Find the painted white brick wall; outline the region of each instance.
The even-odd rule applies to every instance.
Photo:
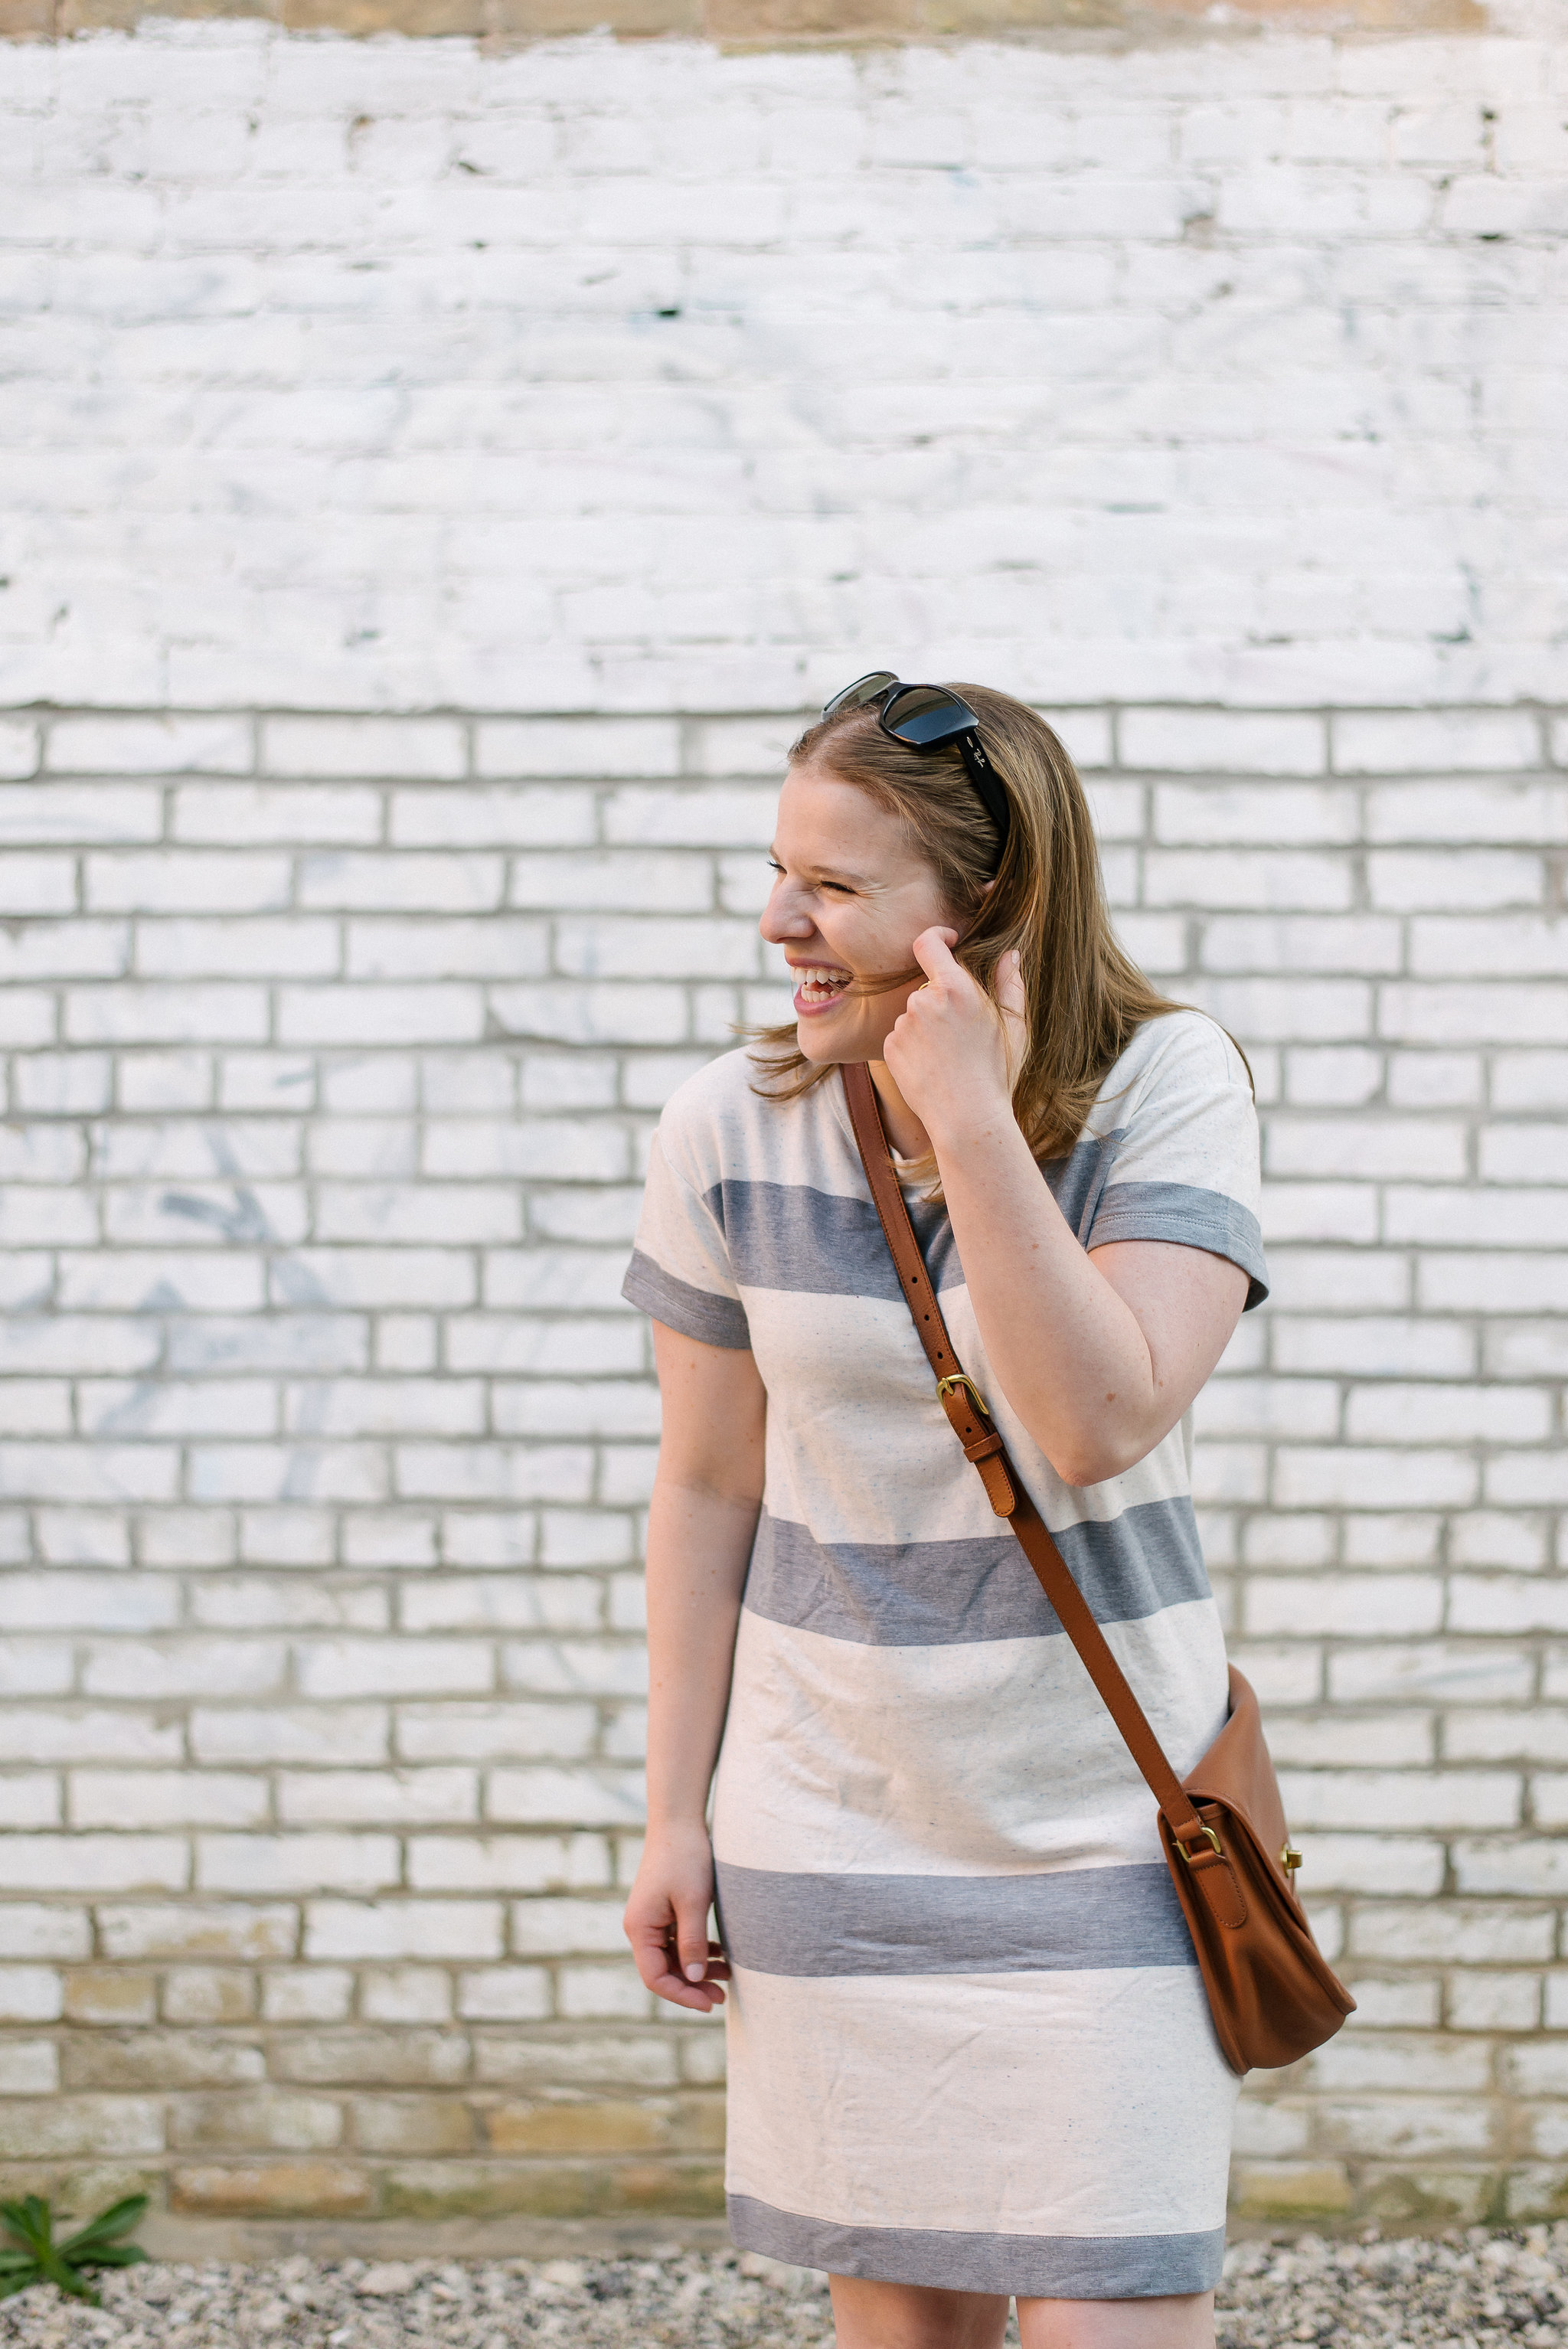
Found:
[[[1554,0],[1539,34],[1352,42],[1250,32],[1127,50],[984,44],[724,55],[697,42],[573,40],[490,56],[468,41],[284,36],[258,23],[160,24],[49,45],[0,44],[0,237],[10,323],[0,438],[5,700],[187,709],[166,750],[226,771],[229,709],[734,711],[809,704],[861,666],[940,655],[945,673],[1006,678],[1040,700],[1501,705],[1561,689],[1563,288],[1556,256],[1568,218],[1568,56]],[[1386,737],[1422,767],[1434,720],[1378,714],[1360,721],[1368,758],[1387,768]],[[363,720],[294,736],[317,773],[355,772]],[[1512,763],[1522,720],[1507,708],[1476,719],[1470,764]],[[448,771],[454,730],[434,719],[399,751],[417,775]],[[670,729],[655,716],[619,750],[645,774],[672,772]],[[1257,760],[1280,727],[1263,716],[1226,755]],[[1173,764],[1208,756],[1198,714]]]
[[[618,1902],[637,1849],[644,1666],[637,1555],[657,1424],[645,1327],[617,1299],[645,1139],[672,1085],[779,999],[755,928],[784,715],[724,720],[170,719],[88,713],[16,719],[19,775],[0,794],[9,899],[4,1256],[0,1912],[4,2174],[134,2174],[189,2212],[702,2209],[712,2194],[717,2036],[653,2012],[620,1952]],[[1296,2076],[1258,2079],[1242,2112],[1237,2199],[1245,2212],[1550,2210],[1562,2196],[1568,1983],[1568,1484],[1563,1441],[1568,1196],[1560,1145],[1568,1092],[1568,783],[1541,720],[1486,709],[1367,726],[1359,715],[1083,706],[1053,713],[1088,767],[1121,930],[1153,974],[1232,1024],[1252,1056],[1262,1109],[1274,1301],[1245,1324],[1199,1409],[1205,1541],[1240,1658],[1262,1689],[1321,1928],[1363,2001],[1357,2024]]]
[[[1568,744],[1554,552],[1561,536],[1561,56],[1523,38],[1346,45],[1280,36],[1107,54],[995,47],[722,57],[696,45],[573,43],[489,58],[461,42],[346,44],[213,23],[0,51],[0,233],[15,363],[0,413],[0,2187],[146,2181],[180,2213],[484,2218],[711,2209],[719,2036],[650,2014],[614,1931],[640,1815],[639,1530],[657,1425],[643,1330],[616,1298],[646,1137],[673,1083],[776,999],[753,926],[778,764],[801,705],[872,661],[992,678],[1048,704],[1092,779],[1118,919],[1151,972],[1233,1026],[1258,1072],[1275,1288],[1205,1398],[1200,1461],[1210,1559],[1269,1713],[1325,1933],[1363,2001],[1356,2026],[1299,2075],[1253,2083],[1238,2137],[1242,2210],[1406,2217],[1568,2209],[1568,1488],[1563,1423],[1568,1267]]]

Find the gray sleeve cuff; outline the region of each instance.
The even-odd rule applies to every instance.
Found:
[[[1232,1260],[1248,1274],[1250,1286],[1244,1311],[1261,1303],[1269,1293],[1260,1225],[1252,1212],[1225,1195],[1195,1186],[1167,1183],[1130,1182],[1111,1185],[1103,1192],[1086,1245],[1088,1249],[1115,1241],[1151,1238],[1200,1248]]]
[[[701,1342],[737,1350],[750,1350],[749,1328],[745,1309],[739,1301],[696,1288],[671,1275],[640,1250],[634,1250],[621,1291],[626,1299],[661,1323]]]

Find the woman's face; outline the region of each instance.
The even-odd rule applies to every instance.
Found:
[[[940,895],[935,873],[911,844],[899,820],[819,762],[803,762],[790,770],[781,792],[772,853],[776,879],[759,926],[766,940],[782,947],[795,979],[799,1050],[808,1059],[823,1064],[876,1060],[919,978],[876,995],[845,993],[852,981],[912,968],[913,938],[935,924],[955,927]]]

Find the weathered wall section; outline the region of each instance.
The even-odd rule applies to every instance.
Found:
[[[642,1327],[616,1301],[643,1143],[668,1088],[771,993],[754,925],[778,761],[795,713],[865,666],[985,677],[1054,706],[1094,781],[1119,917],[1149,968],[1231,1024],[1253,1055],[1263,1101],[1275,1303],[1246,1324],[1202,1413],[1209,1552],[1270,1713],[1323,1928],[1363,1999],[1355,2029],[1243,2107],[1241,2208],[1413,2216],[1568,2208],[1568,1558],[1563,1414],[1568,1276],[1568,727],[1562,708],[1562,61],[1522,38],[1358,46],[1274,37],[1108,52],[987,47],[724,57],[696,44],[583,42],[489,58],[465,40],[355,44],[219,24],[0,48],[0,226],[10,374],[0,406],[0,960],[5,970],[0,1381],[0,2188],[52,2184],[71,2201],[142,2178],[182,2216],[682,2215],[715,2205],[719,2034],[649,2013],[617,1935],[639,1815],[638,1529],[657,1424]]]
[[[1568,47],[1501,37],[1357,43],[1252,36],[1123,51],[985,46],[725,57],[695,42],[579,41],[487,58],[469,40],[350,42],[219,24],[0,48],[0,237],[10,314],[0,430],[0,698],[74,707],[700,710],[800,707],[890,657],[1006,681],[1036,697],[1254,703],[1505,701],[1562,691],[1563,231],[1568,228]]]
[[[645,1327],[617,1302],[643,1143],[671,1085],[777,999],[755,928],[785,719],[483,720],[76,715],[7,724],[5,1264],[1,1900],[0,2179],[150,2178],[181,2212],[634,2214],[713,2207],[720,2033],[654,2013],[622,1954],[617,1918],[640,1817],[639,1520],[657,1433]],[[1091,775],[1124,934],[1150,968],[1244,1040],[1263,1102],[1274,1303],[1246,1322],[1199,1411],[1207,1546],[1245,1664],[1265,1696],[1315,1909],[1363,2004],[1355,2026],[1294,2076],[1260,2079],[1242,2117],[1241,2207],[1413,2215],[1561,2208],[1567,2143],[1568,1475],[1563,1446],[1568,1248],[1562,1113],[1568,1106],[1568,719],[1521,709],[1339,713],[1078,708],[1059,720]]]

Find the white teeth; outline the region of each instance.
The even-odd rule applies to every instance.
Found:
[[[820,991],[837,992],[850,983],[852,975],[846,971],[819,968],[800,968],[797,973],[799,988],[803,991]]]

